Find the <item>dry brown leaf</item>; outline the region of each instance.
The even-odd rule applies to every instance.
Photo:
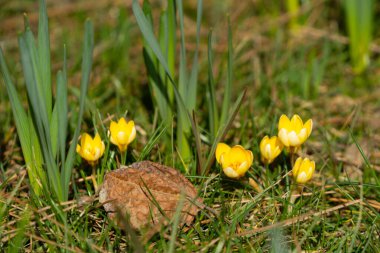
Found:
[[[202,201],[197,195],[196,188],[180,173],[177,170],[170,167],[148,161],[142,161],[110,172],[105,175],[104,182],[99,193],[99,201],[102,203],[110,218],[115,220],[116,223],[120,224],[116,218],[123,217],[128,213],[131,226],[135,229],[147,229],[151,232],[160,230],[161,225],[166,225],[173,217],[177,209],[181,195],[185,198],[180,219],[180,225],[186,224],[189,225],[193,220],[199,209],[194,203],[201,203]],[[122,212],[118,216],[117,212]]]

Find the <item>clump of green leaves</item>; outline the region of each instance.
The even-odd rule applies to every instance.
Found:
[[[358,74],[362,73],[368,66],[370,61],[370,46],[372,38],[373,14],[374,5],[372,0],[365,0],[361,1],[353,0],[345,0],[344,4],[346,16],[346,22],[349,36],[350,46],[350,55],[353,68],[354,72]]]
[[[137,1],[133,1],[133,10],[144,39],[144,59],[148,74],[152,97],[157,107],[162,120],[168,127],[172,123],[173,115],[177,114],[176,129],[176,142],[179,153],[186,165],[194,158],[191,149],[191,134],[194,136],[198,159],[198,174],[211,165],[214,150],[218,141],[225,134],[230,122],[236,114],[244,95],[242,93],[231,110],[233,59],[231,28],[229,26],[228,39],[229,43],[228,50],[227,79],[225,83],[225,89],[220,114],[217,107],[214,78],[212,71],[213,58],[212,51],[212,37],[210,32],[209,39],[208,56],[209,78],[207,96],[209,117],[209,142],[214,144],[208,157],[208,161],[206,165],[201,162],[202,156],[200,149],[200,140],[193,112],[196,110],[197,99],[201,98],[197,94],[199,64],[198,59],[198,50],[200,38],[200,30],[202,14],[202,0],[197,1],[196,30],[196,45],[190,70],[186,69],[188,65],[185,43],[183,8],[182,1],[168,1],[166,10],[161,12],[158,38],[154,35],[151,7],[149,1],[145,0],[142,9]],[[179,38],[180,44],[179,65],[176,70],[176,46],[177,40],[176,36],[177,24],[179,28]]]
[[[0,52],[0,64],[2,74],[10,101],[17,130],[27,168],[32,190],[38,195],[45,194],[49,196],[52,192],[58,201],[68,200],[69,186],[75,154],[75,148],[78,139],[92,63],[93,39],[93,26],[88,20],[85,25],[80,102],[78,122],[77,127],[68,151],[66,149],[66,144],[68,121],[67,79],[66,62],[66,53],[64,49],[64,61],[63,68],[57,72],[56,91],[55,97],[52,91],[52,84],[48,20],[45,0],[40,0],[38,34],[36,42],[27,18],[25,16],[25,31],[19,35],[19,44],[25,83],[28,99],[28,110],[23,109],[23,104],[12,80],[1,49]]]

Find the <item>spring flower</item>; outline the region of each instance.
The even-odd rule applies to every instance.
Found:
[[[260,145],[260,147],[261,159],[263,163],[268,164],[272,163],[278,155],[282,152],[283,146],[282,142],[281,142],[277,136],[274,136],[270,138],[266,136],[261,140]]]
[[[315,170],[315,162],[310,160],[307,158],[302,159],[304,158],[299,157],[296,161],[294,165],[292,170],[293,176],[295,179],[297,183],[303,184],[310,180],[312,177]]]
[[[127,150],[128,145],[135,139],[136,135],[136,131],[134,123],[132,120],[128,122],[123,118],[120,118],[118,122],[116,123],[115,121],[111,121],[110,127],[110,131],[111,135],[110,140],[113,144],[118,146],[119,151],[123,153]]]
[[[249,169],[252,164],[254,158],[252,152],[243,148],[242,146],[238,145],[231,148],[227,145],[223,143],[219,143],[216,150],[216,158],[219,164],[221,164],[223,171],[228,177],[233,178],[239,178],[245,175],[246,171]]]
[[[304,124],[301,118],[296,114],[290,119],[285,115],[281,115],[278,126],[278,136],[282,143],[287,147],[292,147],[297,148],[303,144],[310,135],[312,130],[312,120],[310,119]]]
[[[88,161],[91,165],[94,165],[101,156],[103,155],[105,148],[104,142],[101,139],[98,133],[96,134],[94,138],[92,138],[89,134],[85,133],[83,133],[81,137],[80,144],[81,145],[78,144],[76,148],[77,153],[84,159]]]

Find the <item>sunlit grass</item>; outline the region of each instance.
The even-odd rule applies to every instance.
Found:
[[[25,172],[26,157],[18,147],[22,137],[12,128],[17,117],[10,118],[7,94],[0,93],[0,109],[5,107],[5,114],[0,116],[0,250],[15,252],[22,250],[37,252],[57,251],[78,252],[141,252],[221,252],[302,251],[376,252],[379,248],[379,195],[377,153],[368,151],[367,144],[375,151],[380,147],[376,143],[379,134],[374,118],[379,107],[376,88],[371,97],[364,88],[352,89],[353,81],[377,84],[378,73],[353,78],[347,68],[348,51],[345,45],[327,38],[312,39],[308,38],[294,39],[287,35],[288,26],[281,23],[289,13],[282,6],[259,2],[243,2],[233,8],[227,4],[222,7],[204,0],[201,12],[198,2],[176,1],[176,5],[161,5],[154,1],[139,6],[136,0],[134,4],[134,15],[147,19],[151,27],[141,33],[147,23],[137,24],[131,8],[109,6],[95,10],[105,17],[93,20],[95,32],[94,68],[83,113],[84,125],[76,126],[81,117],[77,101],[80,95],[80,56],[83,50],[67,43],[68,56],[62,69],[62,53],[51,50],[53,66],[52,83],[61,78],[67,79],[67,97],[52,86],[52,107],[56,100],[66,101],[67,112],[59,115],[68,115],[66,139],[60,137],[55,140],[66,146],[57,148],[58,160],[53,161],[61,168],[62,150],[69,151],[69,146],[76,142],[76,132],[99,133],[105,145],[105,149],[93,172],[91,166],[76,156],[67,188],[69,200],[62,202],[52,194],[41,193],[38,197],[32,190],[32,181]],[[109,219],[97,199],[96,186],[101,183],[106,172],[117,168],[122,164],[146,159],[172,166],[180,170],[197,187],[205,205],[191,226],[177,227],[178,219],[150,238],[133,231],[123,231]],[[290,115],[297,114],[314,122],[313,132],[298,154],[313,159],[316,163],[314,175],[304,187],[295,187],[290,156],[284,151],[269,164],[260,160],[260,141],[266,135],[273,136],[278,134],[278,121],[282,114]],[[237,181],[226,177],[214,159],[218,142],[242,145],[253,153],[253,163],[244,176]],[[137,132],[135,141],[130,144],[125,160],[119,155],[119,146],[111,144],[109,133],[111,121],[116,121],[123,116],[134,120]],[[11,50],[4,49],[13,86],[21,91],[24,83],[17,55]],[[50,16],[53,26],[50,31],[57,30],[57,19],[68,20],[78,25],[84,21],[82,12],[69,18]],[[63,22],[59,29],[70,30],[70,41],[81,41],[84,34]],[[305,15],[311,16],[321,10],[323,14],[334,12],[330,6],[317,7]],[[24,93],[19,91],[20,111],[30,107]],[[331,27],[322,14],[318,24],[328,32]],[[163,84],[165,95],[160,98],[155,97],[158,86],[156,82]],[[188,124],[187,133],[182,136],[178,123],[182,120]],[[186,84],[180,89],[180,79],[184,84],[196,83],[196,90],[188,93]],[[178,148],[184,140],[189,146],[189,153]],[[214,14],[214,9],[230,11],[229,15]],[[91,17],[96,16],[89,6],[85,14]],[[270,23],[270,31],[260,29]],[[355,155],[347,149],[354,145]],[[154,59],[150,66],[146,56]],[[360,161],[353,170],[351,163]],[[374,60],[370,69],[377,66]],[[33,111],[26,117],[33,117]]]

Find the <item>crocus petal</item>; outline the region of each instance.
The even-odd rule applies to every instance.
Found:
[[[218,143],[216,150],[216,158],[218,163],[221,163],[220,159],[222,154],[226,153],[227,152],[231,149],[227,144],[223,143]]]
[[[289,119],[286,115],[282,114],[279,120],[278,129],[280,131],[282,129],[290,130],[291,124],[289,123],[291,123]]]
[[[246,151],[248,154],[248,167],[250,167],[252,165],[254,157],[252,152],[250,150],[246,150]]]
[[[98,147],[101,146],[102,141],[99,134],[97,132],[93,140],[94,141],[94,145]]]
[[[113,144],[117,145],[118,140],[117,135],[118,131],[119,133],[119,128],[117,123],[113,121],[111,121],[110,128],[111,137],[110,140]]]
[[[300,157],[298,158],[297,159],[293,167],[292,172],[295,177],[297,177],[299,169],[300,169],[300,166],[303,161],[304,160]]]
[[[299,146],[301,143],[299,138],[295,131],[291,131],[287,136],[288,136],[289,144],[291,146]]]
[[[230,163],[231,164],[240,164],[248,159],[246,151],[242,146],[238,145],[235,145],[237,146],[232,147],[229,151],[224,154],[224,160],[222,164],[223,167],[228,167]]]
[[[315,168],[315,162],[308,159],[309,158],[302,159],[301,157],[297,159],[295,164],[292,169],[293,175],[297,183],[299,183],[303,184],[310,180],[312,178]]]
[[[269,138],[270,137],[267,136],[263,137],[263,138],[260,143],[260,152],[263,153],[265,152],[265,148],[269,140]]]
[[[128,140],[127,137],[129,136],[125,133],[127,132],[122,131],[118,131],[120,132],[117,132],[117,141],[118,145],[122,144],[126,144]]]
[[[127,125],[127,129],[126,127],[128,134],[129,132],[129,136],[127,144],[129,144],[134,140],[136,135],[136,131],[134,123],[134,121],[129,121]]]
[[[307,131],[307,137],[309,137],[312,131],[313,126],[313,122],[310,118],[304,125],[304,129],[305,127]]]
[[[302,128],[298,135],[299,141],[300,139],[300,144],[304,143],[306,140],[308,136],[307,135],[307,130],[306,128]]]
[[[124,117],[121,117],[118,122],[119,129],[123,129],[127,128],[127,123]]]
[[[230,167],[226,167],[228,168],[224,168],[223,171],[225,174],[226,175],[231,178],[238,178],[240,177],[238,173],[232,168]]]
[[[292,130],[296,131],[298,133],[303,127],[303,122],[299,115],[296,114],[292,117],[291,122],[291,126]]]
[[[270,143],[268,143],[265,147],[264,155],[269,159],[272,157],[272,152],[270,151],[272,151]]]
[[[297,177],[296,179],[297,183],[299,183],[303,184],[307,182],[309,180],[307,174],[305,172],[301,172]]]
[[[250,165],[248,161],[244,161],[244,162],[240,164],[241,165],[237,168],[236,172],[239,176],[240,177],[244,176],[247,171],[250,167]]]
[[[283,144],[285,146],[289,147],[290,145],[289,141],[288,132],[285,128],[282,128],[279,132],[278,137],[279,135],[279,138]]]

